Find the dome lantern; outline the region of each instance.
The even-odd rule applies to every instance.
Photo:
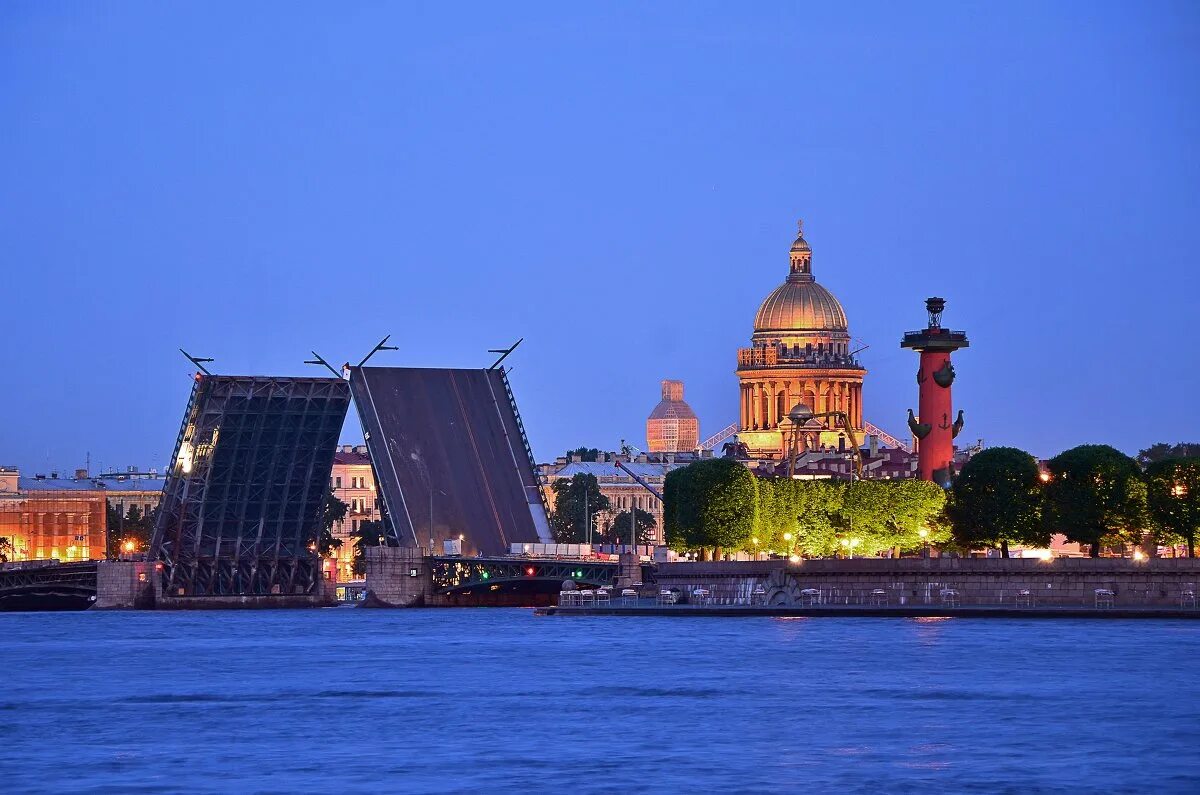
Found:
[[[790,268],[789,281],[812,281],[811,262],[812,253],[809,245],[803,236],[803,220],[797,220],[798,229],[797,236],[790,250]]]

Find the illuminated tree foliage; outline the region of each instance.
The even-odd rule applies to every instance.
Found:
[[[1195,540],[1200,524],[1200,456],[1156,461],[1147,466],[1145,474],[1149,514],[1160,540],[1170,543],[1177,543],[1180,539],[1187,544],[1189,558],[1195,558]]]
[[[669,544],[678,548],[693,549],[734,550],[750,548],[757,524],[758,497],[755,477],[746,467],[735,461],[723,458],[702,460],[668,473],[664,489],[664,526]]]
[[[1082,445],[1061,453],[1047,463],[1050,479],[1044,486],[1043,518],[1048,532],[1061,532],[1072,542],[1090,545],[1090,556],[1098,558],[1102,544],[1137,543],[1146,524],[1147,491],[1137,464],[1132,458],[1107,445]]]
[[[144,553],[150,544],[157,512],[156,508],[144,516],[137,505],[131,505],[126,513],[122,513],[119,506],[108,504],[106,510],[107,556],[111,558],[118,558],[123,552],[125,542],[132,542],[135,552]]]
[[[951,500],[947,512],[953,527],[954,540],[963,548],[1000,547],[1004,557],[1008,557],[1008,543],[1014,543],[1044,547],[1049,545],[1051,534],[1041,520],[1042,486],[1036,461],[1025,451],[1008,447],[997,447],[982,451],[970,459],[954,481]]]
[[[324,557],[330,557],[334,555],[336,550],[342,546],[342,540],[333,536],[333,527],[345,520],[349,506],[334,494],[332,487],[327,491],[322,508],[322,522],[318,547],[319,554]]]
[[[714,459],[675,470],[667,476],[665,490],[665,528],[669,545],[686,549],[717,547],[727,550],[798,552],[809,557],[826,556],[853,548],[855,554],[873,555],[886,550],[895,553],[922,547],[921,529],[929,530],[932,544],[948,538],[941,521],[946,493],[935,484],[922,481],[859,481],[852,484],[842,481],[771,478],[756,480],[744,466],[727,459]],[[721,463],[721,470],[693,472],[694,466]]]

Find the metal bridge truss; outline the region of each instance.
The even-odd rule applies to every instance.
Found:
[[[545,530],[549,533],[549,518],[552,513],[546,493],[541,487],[541,480],[536,460],[529,442],[514,395],[504,366],[497,368],[519,432],[533,478],[534,483],[546,518]],[[541,532],[542,525],[535,520],[535,524]],[[551,538],[544,538],[542,542],[550,542]]]
[[[151,545],[151,555],[161,562],[163,594],[169,596],[286,595],[314,593],[322,576],[315,548],[333,457],[350,398],[348,385],[341,379],[197,375],[173,457]]]
[[[33,563],[11,564],[0,570],[0,599],[8,597],[31,595],[43,596],[50,595],[86,597],[95,596],[97,587],[97,565],[95,561],[61,564],[49,563]]]
[[[434,588],[443,594],[475,587],[507,584],[573,580],[579,585],[611,586],[615,583],[618,567],[615,563],[579,561],[509,558],[452,558],[439,557],[430,559],[430,569]]]
[[[722,443],[737,433],[738,429],[738,423],[733,423],[720,430],[715,434],[702,441],[699,446],[703,449],[714,450]]]
[[[864,421],[864,431],[866,435],[876,435],[884,445],[891,448],[903,450],[912,453],[910,446],[868,421]]]

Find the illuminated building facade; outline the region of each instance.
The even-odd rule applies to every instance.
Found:
[[[8,554],[11,560],[55,559],[70,561],[104,559],[106,548],[106,490],[92,480],[50,477],[22,478],[16,468],[4,467],[0,469],[0,536],[8,539],[13,547]]]
[[[684,400],[684,386],[682,381],[674,380],[662,380],[661,400],[652,411],[646,424],[647,448],[649,452],[660,453],[691,452],[697,448],[700,440],[698,420],[693,410]]]
[[[608,528],[618,514],[635,509],[647,512],[654,518],[655,525],[650,535],[649,544],[663,544],[663,503],[624,470],[615,465],[617,453],[600,453],[601,461],[589,462],[581,461],[578,456],[558,459],[554,464],[541,464],[540,469],[544,488],[551,510],[555,510],[553,484],[560,479],[569,480],[578,474],[589,474],[595,476],[600,493],[609,499],[610,510],[595,513],[594,526],[598,531]],[[676,461],[673,456],[655,457],[639,455],[624,465],[661,494],[665,484],[666,473],[685,465],[691,461]]]
[[[791,422],[786,416],[792,407],[803,402],[816,414],[837,410],[846,414],[860,444],[863,438],[862,387],[865,371],[852,352],[846,315],[839,301],[813,278],[812,253],[801,228],[789,251],[789,272],[785,282],[767,296],[756,315],[750,347],[738,350],[737,373],[740,384],[738,441],[751,458],[779,458],[786,455]],[[801,436],[804,449],[848,449],[852,442],[840,420],[826,418],[809,422]]]
[[[342,445],[334,455],[330,484],[333,494],[348,506],[346,518],[333,526],[332,535],[343,543],[335,552],[339,580],[350,580],[357,579],[353,572],[354,533],[364,521],[381,521],[381,515],[374,476],[369,456],[365,445]]]

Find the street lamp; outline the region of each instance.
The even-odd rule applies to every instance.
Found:
[[[923,527],[918,530],[918,534],[922,541],[923,549],[923,557],[928,558],[929,556],[929,544],[928,542],[929,530]]]
[[[786,543],[786,551],[789,556],[793,553],[793,547],[792,542],[794,537],[791,532],[785,532],[783,537]]]
[[[1040,480],[1044,483],[1051,481],[1051,476],[1049,472],[1041,472],[1039,475]]]

